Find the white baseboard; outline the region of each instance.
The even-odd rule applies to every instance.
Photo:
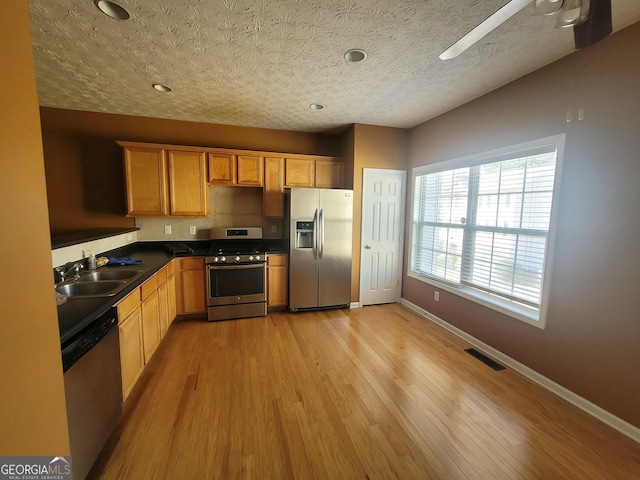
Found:
[[[640,444],[640,428],[636,427],[553,381],[478,339],[407,300],[403,298],[401,304],[466,341],[475,347],[521,374],[606,424]]]
[[[359,308],[361,307],[359,306],[361,306],[359,302],[352,302],[350,305],[350,309]]]

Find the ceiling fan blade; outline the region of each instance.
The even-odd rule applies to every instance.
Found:
[[[438,57],[442,60],[448,60],[456,57],[503,23],[531,3],[532,0],[511,0],[455,43]]]
[[[580,49],[594,44],[609,35],[612,31],[612,19],[611,0],[590,0],[590,12],[586,22],[574,27],[574,36],[576,49]]]

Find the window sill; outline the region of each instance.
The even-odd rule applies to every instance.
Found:
[[[539,310],[508,300],[499,297],[468,286],[455,286],[439,282],[437,280],[408,271],[408,276],[471,301],[538,328],[545,329],[545,319]]]

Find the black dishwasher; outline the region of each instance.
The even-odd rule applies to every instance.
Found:
[[[121,371],[116,309],[112,308],[64,344],[62,350],[66,402],[74,480],[85,478],[105,444],[119,422],[122,411],[122,398]]]

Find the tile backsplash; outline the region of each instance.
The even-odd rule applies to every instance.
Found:
[[[211,227],[262,227],[264,238],[282,238],[283,226],[283,219],[271,218],[262,218],[262,204],[263,192],[262,188],[247,187],[209,186],[209,216],[205,218],[201,217],[188,218],[180,217],[140,217],[135,219],[138,228],[137,237],[138,241],[189,240],[199,240],[208,239]],[[164,233],[167,226],[172,230],[170,234]],[[191,227],[195,227],[195,234],[190,233]]]

